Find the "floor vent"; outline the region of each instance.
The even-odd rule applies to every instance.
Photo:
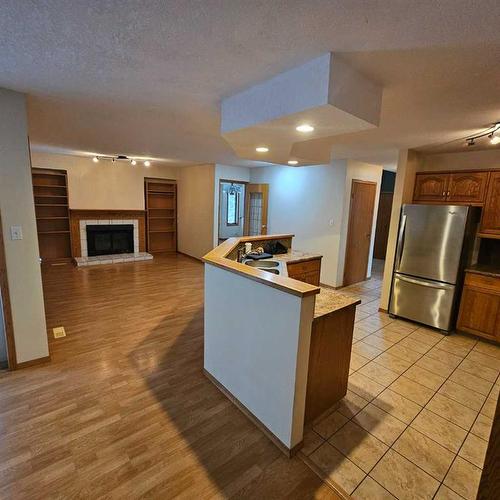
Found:
[[[54,338],[61,338],[66,336],[66,333],[64,327],[60,326],[62,327],[59,327],[53,328],[53,332]]]

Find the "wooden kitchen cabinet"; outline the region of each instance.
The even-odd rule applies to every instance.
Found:
[[[477,172],[458,172],[449,174],[450,176],[449,184],[446,198],[448,202],[472,204],[482,204],[484,201],[488,182],[489,172],[483,171]]]
[[[462,172],[421,173],[417,173],[416,178],[413,202],[434,202],[464,204],[472,205],[476,204],[481,206],[484,202],[488,184],[489,171],[460,171]]]
[[[320,282],[321,258],[316,258],[318,259],[314,259],[301,262],[291,262],[287,264],[288,277],[301,281],[305,282],[312,285],[319,286]]]
[[[461,299],[459,315],[457,323],[457,329],[478,335],[494,341],[500,342],[500,278],[480,275],[479,274],[467,273]]]
[[[480,234],[487,237],[493,237],[500,238],[500,171],[495,171],[490,174],[489,183],[483,210],[480,227]]]
[[[416,176],[414,194],[413,200],[416,202],[440,202],[445,201],[449,185],[450,175],[446,173],[418,173]]]

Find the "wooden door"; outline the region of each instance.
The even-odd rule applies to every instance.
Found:
[[[386,193],[381,193],[379,201],[377,220],[374,247],[373,258],[385,260],[387,247],[390,222],[393,199],[393,194],[391,191]]]
[[[500,237],[500,171],[491,172],[486,199],[483,210],[480,229],[480,233],[491,235],[495,237]]]
[[[269,184],[247,184],[246,193],[244,234],[248,236],[267,235],[268,204]]]
[[[458,172],[450,174],[450,180],[447,195],[447,201],[455,203],[480,204],[484,202],[487,186],[489,172]]]
[[[375,182],[357,180],[352,181],[350,206],[344,272],[344,286],[366,280],[367,274],[370,245],[377,185]]]
[[[414,195],[413,199],[417,202],[430,201],[445,201],[448,189],[450,174],[442,174],[426,173],[416,175]]]

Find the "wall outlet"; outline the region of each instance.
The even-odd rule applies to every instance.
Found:
[[[22,226],[11,226],[10,230],[11,234],[11,239],[14,240],[22,240],[23,238],[22,230]]]
[[[329,222],[329,226],[334,226],[334,219],[330,219]]]

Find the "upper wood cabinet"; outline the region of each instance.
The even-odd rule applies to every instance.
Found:
[[[486,198],[482,214],[480,229],[480,233],[490,236],[496,237],[500,237],[500,171],[493,172],[491,171]]]
[[[447,194],[447,201],[453,202],[470,204],[475,203],[483,203],[485,198],[487,187],[489,172],[483,172],[463,172],[451,173]]]
[[[480,205],[484,203],[485,196],[487,188],[489,175],[489,171],[461,171],[463,172],[441,173],[417,173],[415,183],[414,202],[439,202],[463,204],[473,204]]]
[[[421,173],[416,175],[414,195],[414,201],[430,201],[434,202],[445,201],[448,188],[450,174],[430,173]]]

